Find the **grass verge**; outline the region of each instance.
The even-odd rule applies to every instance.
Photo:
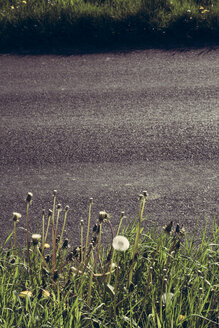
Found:
[[[47,47],[60,46],[79,47],[85,45],[90,46],[105,47],[115,45],[141,45],[145,46],[152,45],[209,43],[218,43],[219,37],[219,1],[213,0],[102,0],[0,0],[0,49],[26,47]]]
[[[26,199],[27,208],[26,217],[26,248],[18,249],[16,242],[16,232],[21,216],[17,211],[13,213],[13,227],[12,232],[0,248],[0,274],[1,278],[0,293],[0,327],[79,327],[104,327],[149,327],[160,328],[181,327],[214,328],[219,326],[218,315],[218,236],[219,229],[215,221],[212,227],[211,237],[206,236],[206,228],[198,240],[188,239],[182,227],[171,222],[164,227],[162,232],[144,231],[141,224],[144,220],[144,209],[147,197],[147,191],[140,196],[138,217],[127,226],[123,228],[124,213],[121,213],[119,228],[115,232],[107,212],[101,211],[95,225],[90,229],[90,225],[93,200],[90,199],[87,224],[81,220],[81,244],[71,249],[68,239],[64,239],[65,224],[68,218],[69,206],[62,210],[56,199],[57,194],[54,190],[52,209],[46,217],[44,210],[42,217],[42,228],[39,234],[30,235],[29,226],[32,199],[33,195],[29,192]],[[101,243],[101,236],[106,224],[110,227],[111,235],[111,241],[108,246]],[[47,240],[50,236],[50,246]]]

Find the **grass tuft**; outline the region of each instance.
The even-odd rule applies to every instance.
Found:
[[[138,217],[125,227],[121,227],[125,212],[121,214],[119,227],[115,234],[108,213],[101,211],[91,232],[90,230],[92,198],[90,201],[87,228],[83,220],[81,224],[81,244],[70,247],[68,239],[64,239],[64,230],[69,210],[68,205],[63,212],[64,220],[61,220],[61,204],[56,205],[56,190],[53,195],[53,211],[49,211],[46,235],[45,234],[45,211],[43,211],[42,230],[32,235],[32,242],[29,235],[28,226],[31,219],[31,208],[29,208],[33,195],[29,192],[27,200],[28,216],[26,225],[27,231],[27,243],[25,248],[18,249],[15,240],[15,227],[13,226],[12,232],[0,248],[0,273],[1,277],[0,294],[0,327],[73,327],[77,328],[100,327],[155,327],[173,327],[214,328],[219,326],[218,317],[218,279],[219,275],[218,262],[218,244],[219,228],[215,221],[212,228],[211,236],[208,237],[205,228],[198,241],[188,237],[183,228],[171,221],[165,226],[161,232],[145,231],[142,224],[144,217],[144,210],[147,193],[143,192],[140,198],[139,211]],[[101,235],[106,225],[110,225],[111,234],[108,245],[102,243]],[[21,217],[20,213],[14,212],[12,220],[17,226]],[[46,240],[50,234],[52,243],[50,249]],[[59,238],[57,234],[59,228],[62,232]],[[62,227],[57,226],[63,221]]]

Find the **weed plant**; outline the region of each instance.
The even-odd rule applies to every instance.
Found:
[[[212,228],[211,237],[207,236],[206,231],[207,225],[198,241],[187,237],[182,227],[172,221],[165,226],[161,232],[151,231],[144,231],[143,224],[147,193],[145,192],[140,196],[139,211],[137,218],[125,227],[123,227],[124,214],[122,211],[117,231],[113,228],[108,212],[101,211],[94,226],[90,226],[93,200],[90,199],[87,224],[81,220],[81,230],[80,243],[74,247],[69,247],[69,240],[65,238],[65,226],[69,213],[69,206],[61,212],[61,205],[56,203],[57,192],[54,191],[52,208],[47,217],[43,210],[42,221],[42,230],[30,236],[29,223],[31,219],[31,204],[33,195],[29,192],[26,199],[27,210],[26,217],[26,246],[20,250],[17,246],[16,239],[16,229],[22,219],[20,213],[14,212],[12,216],[13,230],[0,249],[0,327],[60,327],[88,328],[107,327],[131,327],[174,328],[179,327],[186,328],[215,328],[219,326],[218,317],[218,227],[215,221]],[[110,226],[111,234],[108,239],[109,245],[103,244],[100,237],[106,225]],[[47,239],[51,240],[50,246]],[[57,232],[61,231],[60,237]]]
[[[72,47],[82,45],[86,45],[107,46],[113,44],[140,44],[144,45],[166,43],[171,42],[175,43],[186,42],[218,42],[219,36],[219,4],[218,0],[101,0],[0,0],[0,48],[9,47],[68,45]]]

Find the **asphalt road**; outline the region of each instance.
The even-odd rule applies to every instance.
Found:
[[[0,56],[0,111],[1,115],[0,130],[0,236],[5,237],[11,229],[11,218],[13,210],[23,214],[19,227],[25,226],[25,199],[27,192],[31,191],[34,196],[30,211],[32,232],[38,232],[41,225],[41,208],[48,209],[52,207],[52,191],[58,189],[58,202],[70,206],[66,233],[74,244],[79,239],[80,219],[87,221],[89,198],[93,197],[92,221],[96,219],[101,209],[110,212],[114,228],[118,223],[120,212],[125,211],[128,222],[138,214],[138,196],[145,188],[149,194],[145,214],[147,216],[146,227],[153,226],[160,228],[171,220],[183,224],[187,231],[195,234],[201,232],[208,216],[210,226],[214,216],[218,221],[219,203],[219,136],[218,132],[219,114],[219,80],[219,49],[209,49],[205,48],[186,51],[168,50],[170,51],[152,50],[75,55],[14,55],[8,54]],[[22,244],[23,233],[21,229],[19,237]],[[109,231],[107,227],[105,231],[106,239]]]

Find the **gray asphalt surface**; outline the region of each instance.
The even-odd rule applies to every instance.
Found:
[[[25,204],[24,199],[30,190],[34,195],[33,204],[30,210],[32,232],[38,232],[41,225],[41,208],[48,209],[52,207],[52,191],[58,189],[58,202],[70,206],[69,216],[66,233],[74,244],[79,239],[80,219],[87,220],[89,201],[90,196],[94,199],[92,219],[94,223],[100,210],[107,210],[111,215],[114,226],[118,224],[120,212],[125,211],[128,222],[138,214],[138,196],[144,189],[148,190],[149,196],[145,212],[147,217],[146,226],[159,228],[170,221],[179,222],[191,233],[200,233],[208,216],[210,224],[215,216],[218,221],[219,199],[219,138],[218,131],[219,115],[218,84],[219,68],[219,49],[210,49],[206,48],[186,51],[170,51],[155,50],[79,55],[0,55],[0,111],[1,115],[0,130],[0,236],[5,237],[11,229],[11,218],[13,210],[22,213],[23,217],[19,226],[25,226]],[[22,244],[23,233],[21,229],[19,237]],[[109,233],[106,227],[105,231],[106,237]]]

